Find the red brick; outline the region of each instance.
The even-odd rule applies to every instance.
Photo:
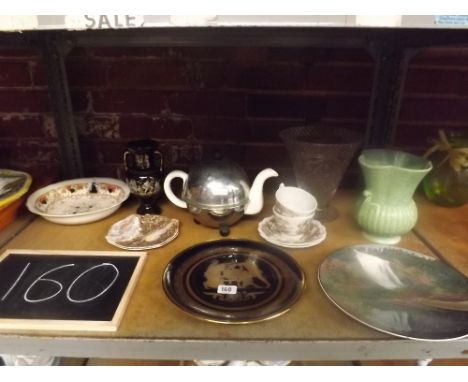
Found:
[[[398,125],[395,136],[395,144],[401,146],[409,146],[427,148],[432,147],[434,139],[438,139],[438,130],[444,130],[448,135],[452,131],[456,133],[468,135],[468,125],[462,124],[453,124],[449,125],[446,123],[434,123],[430,122],[424,123],[400,122]]]
[[[163,93],[149,90],[112,90],[108,91],[96,91],[92,92],[92,100],[93,110],[97,112],[111,112],[136,113],[140,112],[158,114],[165,106],[166,97]]]
[[[288,119],[284,120],[268,119],[247,119],[198,117],[192,119],[194,131],[194,136],[198,139],[204,141],[219,141],[236,142],[240,143],[245,142],[280,142],[279,133],[282,129],[293,126],[303,125],[305,121],[300,119]]]
[[[239,118],[194,117],[192,120],[194,137],[198,140],[205,141],[217,141],[240,142],[247,138],[247,121]]]
[[[17,116],[7,117],[3,116],[5,117],[0,117],[0,138],[9,137],[14,137],[19,139],[30,138],[34,138],[43,137],[42,128],[42,121],[41,117],[35,116],[30,117],[24,116]]]
[[[319,120],[323,115],[325,111],[325,99],[323,98],[313,96],[293,95],[249,95],[247,107],[248,115],[254,117],[264,117],[273,118],[277,117],[286,118],[306,118],[314,120]]]
[[[116,139],[120,137],[119,130],[118,122],[118,118],[116,115],[106,116],[97,116],[92,114],[85,116],[79,115],[75,115],[75,124],[81,136],[91,138]]]
[[[16,170],[25,171],[31,174],[33,179],[32,187],[34,187],[41,184],[43,178],[47,177],[48,180],[53,179],[58,179],[58,175],[61,171],[61,167],[59,159],[59,155],[57,149],[51,148],[44,148],[41,152],[37,153],[37,141],[34,146],[26,147],[24,145],[19,148],[17,147],[16,142],[0,140],[0,163],[3,168],[12,168]],[[44,184],[45,185],[50,183],[50,181]],[[43,161],[40,159],[46,159]]]
[[[89,48],[74,46],[71,50],[67,55],[67,58],[82,57],[88,57],[90,56],[89,52]]]
[[[107,83],[106,73],[107,65],[101,62],[82,60],[67,60],[66,65],[67,75],[70,87],[96,87],[105,86]]]
[[[66,62],[66,69],[69,87],[98,87],[107,85],[106,70],[106,66],[107,64],[96,61],[83,60],[79,60],[75,59],[68,59]],[[33,66],[33,77],[34,85],[39,86],[47,86],[47,76],[43,62],[39,62],[38,64]]]
[[[468,119],[468,99],[451,99],[423,98],[405,97],[403,100],[400,113],[400,121],[425,121],[466,122]]]
[[[72,108],[74,112],[81,112],[88,111],[89,107],[90,107],[89,102],[89,97],[87,92],[83,91],[72,90],[70,93]]]
[[[362,92],[371,93],[373,81],[373,67],[365,66],[346,66],[315,65],[307,67],[307,88],[314,91],[337,92],[343,93],[346,92]]]
[[[428,149],[431,145],[430,140],[437,136],[437,129],[432,126],[415,126],[404,124],[399,124],[395,134],[394,144],[400,146],[427,147]]]
[[[420,51],[411,61],[410,66],[429,66],[433,67],[436,66],[440,67],[457,66],[468,66],[468,48],[460,46],[457,47],[449,47],[427,48]]]
[[[192,124],[190,120],[186,119],[170,118],[170,116],[163,118],[157,117],[159,118],[128,116],[121,116],[119,120],[120,135],[122,138],[129,139],[145,138],[150,137],[156,140],[161,139],[187,139],[192,133]]]
[[[111,59],[136,57],[141,58],[176,58],[192,60],[193,59],[203,59],[214,60],[227,59],[239,61],[266,60],[268,49],[257,47],[253,48],[241,47],[135,47],[123,48],[107,47],[105,48],[93,48],[89,49],[89,53],[94,57],[107,58]]]
[[[40,51],[39,49],[31,48],[10,48],[2,47],[0,50],[0,57],[11,58],[16,57],[21,58],[25,58],[36,57],[40,56]]]
[[[291,127],[302,126],[306,123],[305,119],[282,119],[278,120],[272,119],[252,119],[248,121],[249,135],[246,141],[251,142],[281,142],[280,133],[283,130]]]
[[[123,163],[123,156],[126,146],[125,142],[121,142],[113,140],[80,139],[80,145],[82,157],[84,163],[106,164],[115,163]]]
[[[467,76],[466,71],[456,70],[433,69],[413,68],[408,70],[405,86],[405,94],[416,93],[441,94],[463,94],[465,91],[464,81]]]
[[[163,48],[155,47],[151,48],[137,47],[125,48],[115,47],[104,47],[100,48],[89,48],[88,53],[92,56],[102,58],[115,58],[138,57],[163,57],[167,56],[167,48]]]
[[[358,48],[352,49],[338,49],[316,48],[305,48],[283,47],[281,48],[270,48],[269,58],[273,61],[292,61],[306,63],[360,63],[372,65],[373,61],[367,50]]]
[[[259,63],[268,61],[269,53],[269,47],[236,47],[232,48],[230,52],[225,52],[224,57],[228,58],[236,64],[241,63]]]
[[[330,128],[340,128],[347,129],[359,132],[365,133],[367,126],[367,115],[365,118],[351,119],[341,119],[325,118],[320,121],[320,124],[327,126]]]
[[[171,94],[169,98],[169,105],[172,112],[193,116],[200,115],[225,116],[237,117],[245,115],[245,97],[242,93],[200,92],[181,92]]]
[[[23,86],[30,86],[31,82],[28,63],[26,62],[0,62],[0,86],[18,87]]]
[[[188,61],[186,64],[190,87],[194,89],[211,89],[226,88],[226,63],[219,61]]]
[[[188,59],[225,60],[240,62],[256,62],[265,61],[268,56],[268,47],[225,47],[213,46],[211,47],[173,47],[167,49],[167,57],[176,57]]]
[[[159,147],[164,159],[164,167],[166,170],[173,169],[177,169],[183,167],[188,168],[202,160],[204,156],[203,147],[201,143],[197,141],[187,141],[183,142],[178,141],[178,142],[162,142]]]
[[[6,142],[0,142],[0,150],[6,162],[13,164],[17,164],[23,168],[34,168],[41,169],[42,166],[53,167],[60,163],[60,156],[57,142],[47,141],[40,139],[20,139],[14,146],[10,143],[5,145]],[[46,169],[42,169],[43,172]]]
[[[241,165],[252,165],[256,164],[260,167],[276,167],[287,166],[290,162],[288,153],[286,148],[284,144],[280,143],[281,144],[255,145],[249,145],[246,147],[245,160]]]
[[[356,96],[350,97],[352,96],[344,96],[340,97],[330,97],[326,102],[326,118],[335,118],[359,119],[363,119],[367,118],[369,110],[370,101],[370,97],[364,96]]]
[[[227,67],[227,86],[233,88],[256,89],[285,90],[298,90],[304,88],[304,83],[305,71],[303,65],[293,64],[266,64],[260,65],[256,64],[246,65],[238,65],[232,64]]]
[[[178,87],[187,87],[189,84],[189,77],[185,63],[179,60],[161,61],[145,60],[147,61],[136,61],[114,62],[109,64],[109,86],[116,88],[155,88]]]
[[[216,60],[234,59],[237,57],[239,49],[244,50],[247,48],[229,47],[217,47],[214,46],[210,47],[171,47],[167,48],[162,57],[183,58],[189,60],[199,59]],[[261,48],[252,48],[258,50]],[[252,50],[249,52],[252,53]]]
[[[84,177],[107,177],[124,180],[124,172],[123,165],[119,164],[100,164],[84,162],[83,165]]]
[[[40,86],[42,87],[47,86],[47,77],[45,71],[44,65],[42,61],[35,61],[31,63],[32,83],[35,86]]]
[[[282,144],[269,144],[271,145],[260,144],[256,145],[252,144],[218,143],[203,143],[203,159],[208,160],[214,158],[218,153],[224,158],[234,161],[243,167],[248,166],[260,168],[271,166],[287,164],[289,160],[285,146]]]
[[[247,146],[233,143],[203,143],[203,160],[210,160],[214,158],[219,155],[224,159],[228,159],[240,164],[245,163],[246,151],[246,147]]]
[[[0,112],[48,112],[50,109],[47,91],[23,90],[0,90]]]

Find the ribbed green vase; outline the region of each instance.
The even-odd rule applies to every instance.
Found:
[[[395,150],[374,149],[364,150],[358,160],[363,173],[366,187],[358,201],[355,215],[358,225],[362,228],[364,236],[375,242],[385,244],[395,244],[399,242],[402,235],[410,231],[417,222],[418,214],[416,205],[413,200],[414,193],[418,185],[424,177],[432,168],[431,162],[415,155]]]

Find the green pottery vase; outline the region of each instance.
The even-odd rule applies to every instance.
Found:
[[[399,242],[402,235],[410,231],[416,223],[418,214],[416,205],[412,198],[418,185],[424,177],[432,168],[431,162],[415,155],[399,151],[382,149],[364,150],[358,160],[363,173],[366,187],[358,202],[355,216],[358,224],[362,229],[365,237],[374,242],[385,244],[395,244]]]

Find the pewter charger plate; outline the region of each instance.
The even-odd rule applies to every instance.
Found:
[[[166,268],[163,278],[164,289],[170,300],[183,310],[193,316],[207,321],[230,324],[252,323],[276,317],[288,311],[301,295],[304,285],[304,274],[294,259],[279,249],[258,242],[243,240],[218,240],[197,245],[183,251],[174,258]]]
[[[358,245],[339,249],[327,257],[320,266],[318,275],[320,284],[328,298],[341,310],[358,321],[377,330],[400,337],[421,340],[439,341],[459,339],[468,336],[468,279],[442,261],[402,248],[380,245]]]

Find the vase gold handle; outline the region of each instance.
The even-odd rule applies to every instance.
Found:
[[[155,150],[154,153],[157,156],[159,156],[160,162],[159,170],[162,172],[163,166],[163,157],[160,151]]]
[[[125,151],[123,158],[124,165],[125,171],[128,171],[127,161],[127,157],[130,153],[129,151]]]

